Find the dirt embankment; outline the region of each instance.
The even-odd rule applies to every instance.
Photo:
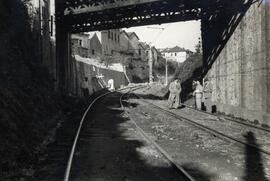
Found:
[[[196,53],[192,55],[187,59],[187,60],[178,67],[175,73],[169,81],[169,83],[177,78],[180,78],[182,82],[181,84],[182,86],[182,90],[181,95],[182,101],[185,101],[190,98],[190,94],[192,91],[192,81],[195,79],[201,79],[202,71],[202,56],[200,53]],[[151,86],[147,92],[148,92],[150,97],[156,97],[156,99],[163,99],[168,98],[169,92],[168,88],[169,84],[166,86],[157,83],[152,85]]]
[[[29,16],[25,4],[27,0],[6,0],[0,2],[0,153],[1,157],[0,164],[0,180],[7,175],[17,173],[21,173],[21,168],[27,168],[36,163],[38,154],[40,150],[40,145],[47,136],[49,131],[56,126],[62,115],[70,111],[73,101],[63,101],[53,89],[53,80],[46,69],[40,63],[37,58],[38,53],[34,45],[33,34],[31,29]]]

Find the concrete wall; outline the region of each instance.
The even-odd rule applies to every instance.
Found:
[[[38,61],[40,61],[44,67],[46,67],[51,75],[52,75],[55,80],[57,72],[56,67],[56,59],[55,30],[55,15],[54,0],[30,0],[27,4],[31,27],[32,29],[33,37],[36,43],[34,52],[35,54],[37,51],[38,57]]]
[[[247,119],[252,120],[258,120],[262,123],[270,125],[270,1],[265,1],[260,5],[256,2],[248,11],[238,26],[228,42],[216,60],[206,76],[210,78],[213,86],[212,100],[217,106],[217,110],[223,112]]]
[[[88,79],[88,87],[90,95],[97,91],[98,91],[104,88],[102,85],[102,81],[97,78],[98,75],[103,75],[103,80],[107,83],[109,79],[114,79],[115,88],[117,89],[121,87],[121,85],[125,85],[129,84],[124,74],[124,72],[120,72],[112,70],[101,68],[81,62],[77,62],[74,58],[73,61],[74,65],[72,69],[71,84],[71,94],[75,96],[82,96],[81,87],[81,83],[86,76]]]

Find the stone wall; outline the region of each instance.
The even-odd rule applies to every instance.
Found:
[[[270,2],[267,0],[262,2],[262,4],[256,3],[252,5],[240,23],[213,65],[206,76],[210,78],[213,85],[213,91],[212,100],[217,106],[218,111],[222,112],[253,121],[253,120],[257,120],[265,124],[270,124]]]
[[[88,64],[81,62],[79,62],[73,59],[73,62],[75,66],[74,65],[72,69],[71,84],[71,93],[75,96],[82,96],[81,87],[81,83],[86,76],[88,79],[88,85],[89,93],[92,94],[104,88],[105,88],[104,82],[107,83],[109,79],[113,79],[114,81],[114,86],[117,90],[118,89],[128,84],[128,82],[125,76],[124,72],[120,72],[113,70],[103,68],[99,68],[93,65]],[[97,76],[102,74],[103,76],[103,81],[97,78]]]

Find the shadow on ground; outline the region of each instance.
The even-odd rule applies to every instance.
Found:
[[[194,178],[196,179],[194,180],[210,181],[215,180],[215,175],[210,174],[206,173],[199,168],[195,166],[195,165],[191,163],[189,163],[182,165],[183,168]]]
[[[104,99],[96,105],[97,107],[91,111],[88,115],[80,138],[75,156],[71,174],[71,180],[77,181],[78,180],[82,181],[92,179],[90,180],[126,181],[130,180],[143,181],[174,181],[185,180],[181,174],[172,167],[162,161],[153,155],[152,150],[148,150],[146,147],[146,143],[136,135],[136,129],[129,119],[123,116],[123,111],[120,106],[119,101],[120,94],[114,94]],[[125,102],[125,106],[137,106],[137,104],[129,104]],[[114,108],[110,106],[114,104]]]
[[[131,94],[131,96],[129,97],[137,99],[138,99],[137,95],[138,96],[142,98],[144,99],[155,100],[165,100],[163,99],[165,98],[161,97],[151,94],[137,94],[136,92],[136,94],[137,96],[133,95],[135,94]]]
[[[265,177],[264,166],[262,160],[261,152],[257,149],[253,147],[249,146],[246,146],[245,149],[245,175],[243,179],[243,180],[248,181],[270,181]],[[254,132],[248,132],[245,136],[246,142],[257,147],[260,147],[257,143],[255,136],[253,133]]]

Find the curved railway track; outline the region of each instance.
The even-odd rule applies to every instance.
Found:
[[[69,181],[70,179],[71,170],[75,153],[76,147],[78,143],[80,136],[82,128],[83,128],[84,122],[88,113],[93,107],[101,98],[105,97],[110,94],[116,93],[116,91],[112,92],[109,92],[101,95],[92,101],[85,112],[84,113],[82,118],[79,124],[72,146],[69,156],[69,158],[66,167],[63,181]],[[151,140],[149,136],[145,133],[143,131],[138,125],[134,122],[137,129],[145,139],[153,145],[166,159],[174,169],[178,170],[182,176],[188,180],[193,181],[195,180],[183,169],[183,168],[176,164],[170,156],[157,144]],[[125,90],[129,90],[120,97],[120,103],[123,109],[124,109],[123,100],[123,98],[129,94],[131,92],[142,88],[146,86],[135,86],[133,87],[132,87],[121,89],[121,91]]]
[[[80,122],[74,139],[71,150],[69,156],[63,180],[65,181],[69,181],[70,174],[72,165],[72,163],[75,151],[79,137],[83,124],[87,115],[90,110],[94,105],[97,101],[106,96],[115,92],[117,91],[112,91],[114,92],[108,92],[99,96],[92,101],[84,113],[82,118]],[[135,90],[142,87],[140,86],[136,86],[134,87],[130,87],[122,89],[120,90],[133,89]]]
[[[181,172],[187,179],[191,181],[195,181],[195,179],[182,167],[172,158],[168,152],[167,152],[147,134],[134,120],[131,120],[132,122],[143,137],[155,147],[166,159],[170,164],[172,166]],[[123,110],[125,110],[125,108],[123,102],[124,97],[130,94],[130,92],[134,91],[135,90],[131,90],[124,94],[120,97],[120,104]]]
[[[133,93],[133,95],[140,99],[140,100],[165,113],[174,118],[179,120],[184,121],[204,131],[222,139],[226,139],[226,140],[235,142],[248,147],[255,149],[264,154],[268,156],[270,156],[270,151],[263,149],[257,146],[246,142],[242,140],[226,134],[202,124],[195,121],[190,118],[176,114],[172,112],[154,104],[148,101],[147,101],[142,97]],[[256,126],[255,129],[257,128]]]

